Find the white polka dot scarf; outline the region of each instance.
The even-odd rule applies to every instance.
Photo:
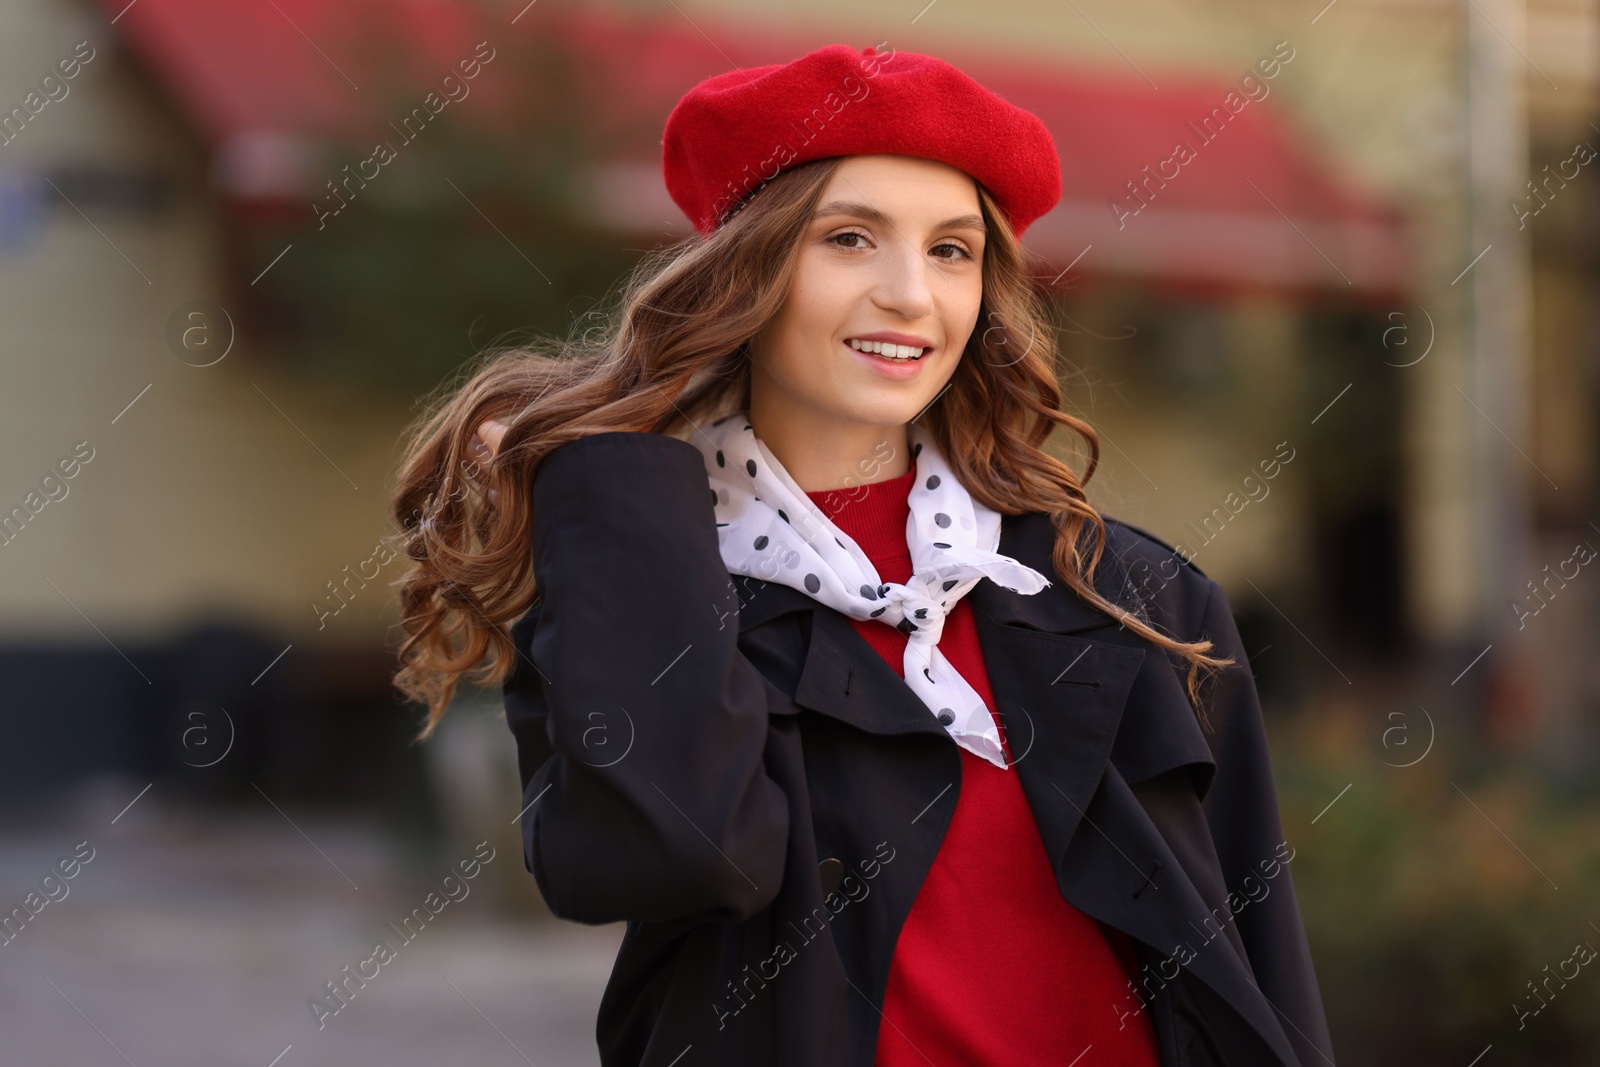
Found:
[[[884,583],[863,550],[816,506],[755,434],[743,410],[719,420],[691,438],[704,455],[713,494],[721,554],[729,571],[792,587],[854,619],[874,619],[907,633],[904,679],[958,745],[1004,769],[1007,765],[998,730],[981,697],[937,649],[947,612],[984,576],[1013,591],[1031,595],[1052,584],[1044,575],[1010,557],[998,554],[1002,515],[974,500],[953,474],[927,431],[912,423],[907,428],[917,475],[908,496],[910,510],[906,533],[914,573],[907,584]]]

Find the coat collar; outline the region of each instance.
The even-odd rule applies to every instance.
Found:
[[[1055,531],[1044,515],[1004,516],[999,550],[1052,578],[1052,587],[1033,595],[1014,593],[985,578],[967,593],[994,695],[1013,746],[1014,763],[1064,895],[1075,907],[1151,945],[1164,946],[1215,919],[1110,760],[1128,700],[1148,652],[1127,637],[1108,639],[1121,625],[1068,590],[1054,576],[1051,553]],[[809,613],[811,629],[792,703],[876,734],[946,733],[894,670],[857,633],[847,618],[792,587],[735,577],[744,586],[738,618],[741,635],[789,613]],[[1295,1063],[1282,1032],[1242,958],[1225,944],[1197,955],[1190,970],[1231,1004],[1292,1067]],[[1213,764],[1201,733],[1185,729],[1136,738],[1130,761],[1148,776],[1181,763]],[[1104,596],[1121,587],[1125,574],[1114,553],[1107,551],[1097,569],[1096,586]],[[1137,882],[1153,879],[1156,890],[1132,893],[1139,906],[1130,907],[1122,890],[1131,876]],[[1124,802],[1089,812],[1105,781]],[[1069,844],[1084,863],[1066,864]]]
[[[819,604],[805,593],[786,585],[735,576],[735,590],[742,590],[738,627],[742,634],[788,613],[810,613],[810,637],[793,702],[868,731],[883,734],[924,733],[947,736],[892,667],[877,654],[863,655],[869,648],[842,612],[815,610]],[[1110,748],[1131,679],[1144,655],[1141,651],[1079,640],[1072,647],[1074,662],[1058,664],[1042,693],[1030,685],[1021,705],[1043,706],[1066,685],[1080,691],[1094,707],[1085,720],[1104,728],[1100,742],[1084,752],[1072,778],[1091,790]],[[1010,645],[1013,629],[1064,636],[1116,624],[1112,619],[1066,591],[1052,576],[1052,587],[1033,595],[1014,593],[984,578],[967,593],[986,659],[995,645]],[[1003,516],[1000,550],[1048,576],[1054,575],[1047,541],[1054,533],[1043,515]],[[1042,665],[1029,663],[1026,673],[1033,684]],[[996,686],[996,699],[1005,700]]]
[[[1141,648],[1077,635],[1121,626],[1114,620],[1069,591],[1055,578],[1051,556],[1055,530],[1041,513],[1003,517],[1000,551],[1051,577],[1052,586],[1034,595],[1015,593],[985,578],[967,593],[986,661],[1009,663],[989,678],[1003,713],[1015,706],[1028,723],[1037,709],[1052,706],[1066,692],[1081,710],[1073,719],[1073,738],[1053,738],[1070,763],[1054,769],[1072,783],[1069,798],[1082,807],[1106,764],[1129,691],[1146,653]],[[741,635],[791,612],[810,614],[810,635],[794,696],[794,703],[876,734],[945,733],[895,671],[863,641],[846,616],[834,610],[816,610],[820,604],[796,588],[749,578],[735,578],[735,588],[744,587],[738,616]],[[1124,574],[1110,552],[1097,570],[1096,584],[1103,595],[1119,586]],[[1008,736],[1030,739],[1034,731],[1008,725]],[[1022,741],[1023,752],[1032,751],[1033,739]],[[1075,819],[1062,827],[1069,838]]]

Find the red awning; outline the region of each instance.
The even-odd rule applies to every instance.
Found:
[[[1256,78],[1251,89],[1263,99],[1251,100],[1235,83],[1156,75],[1158,90],[1138,77],[983,70],[977,63],[968,68],[1007,99],[1038,114],[1052,132],[1062,159],[1063,203],[1029,230],[1028,243],[1063,266],[1082,254],[1077,268],[1089,274],[1157,276],[1169,281],[1398,294],[1410,287],[1404,215],[1396,206],[1358,188],[1341,167],[1299,133],[1277,98],[1279,84],[1292,82],[1297,74],[1291,61],[1271,80]]]
[[[324,179],[305,166],[311,144],[324,139],[359,142],[388,136],[393,98],[383,88],[410,87],[419,100],[482,40],[512,56],[520,38],[564,41],[605,101],[601,118],[617,156],[594,177],[591,211],[609,225],[641,233],[688,232],[688,223],[668,198],[660,175],[660,128],[676,99],[697,80],[732,67],[784,62],[832,40],[822,35],[778,36],[676,14],[634,17],[593,7],[560,11],[538,4],[487,11],[466,1],[328,3],[304,0],[218,4],[201,0],[98,0],[134,54],[215,149],[214,181],[222,194],[238,199],[315,197]],[[1393,295],[1408,289],[1410,256],[1401,211],[1358,186],[1291,124],[1279,90],[1298,75],[1292,62],[1264,84],[1271,94],[1253,102],[1232,82],[1152,72],[1159,90],[1133,74],[1072,72],[1019,65],[1012,56],[940,53],[1009,100],[1036,113],[1052,131],[1062,158],[1063,202],[1030,229],[1025,243],[1060,271],[1072,264],[1074,275],[1187,285]],[[489,123],[516,112],[516,77],[489,64],[458,111],[464,121]]]
[[[464,3],[329,3],[324,0],[249,0],[240,4],[204,0],[98,0],[102,11],[116,20],[114,28],[152,77],[167,90],[188,120],[214,144],[240,133],[278,133],[317,137],[358,132],[357,122],[372,113],[374,80],[398,67],[446,73],[458,58],[471,54],[477,15]]]

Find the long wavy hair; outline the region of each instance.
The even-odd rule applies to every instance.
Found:
[[[687,440],[696,426],[749,405],[750,340],[774,317],[787,297],[804,230],[840,157],[798,165],[767,182],[708,237],[694,236],[647,254],[624,280],[615,311],[575,325],[566,341],[543,336],[527,344],[493,349],[434,392],[409,432],[391,506],[413,565],[397,582],[404,638],[394,684],[429,710],[418,740],[431,736],[464,674],[482,686],[502,683],[518,654],[507,629],[538,597],[531,560],[531,487],[540,459],[564,443],[606,431],[658,432]],[[1015,234],[989,194],[976,185],[987,233],[980,318],[947,387],[919,418],[974,499],[1003,514],[1047,512],[1057,533],[1051,559],[1056,573],[1076,594],[1126,627],[1190,663],[1185,686],[1203,725],[1200,673],[1234,663],[1207,655],[1212,642],[1181,643],[1097,592],[1092,579],[1105,545],[1105,523],[1083,492],[1099,461],[1098,437],[1088,422],[1062,411],[1054,345],[1042,298]],[[1057,426],[1082,436],[1088,451],[1082,477],[1042,448]],[[477,426],[490,417],[509,426],[496,456],[485,468],[468,451]]]

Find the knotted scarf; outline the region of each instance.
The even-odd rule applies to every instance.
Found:
[[[981,697],[937,649],[947,613],[985,576],[1013,592],[1033,595],[1052,584],[1043,574],[998,551],[1002,515],[974,500],[952,472],[929,432],[912,422],[906,429],[917,473],[908,497],[907,541],[913,573],[905,584],[885,583],[861,548],[819,509],[754,432],[745,411],[720,419],[690,439],[703,453],[713,494],[720,550],[728,571],[795,588],[853,619],[875,619],[907,634],[903,679],[958,745],[1004,769],[1007,765],[998,730]]]

